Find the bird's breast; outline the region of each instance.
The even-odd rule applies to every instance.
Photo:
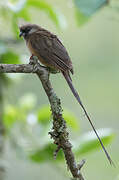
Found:
[[[48,63],[47,64],[46,60],[41,57],[40,52],[36,51],[38,52],[36,52],[35,48],[33,48],[30,42],[31,41],[26,41],[26,44],[28,48],[32,55],[37,56],[40,62],[44,65],[48,67],[50,67]]]

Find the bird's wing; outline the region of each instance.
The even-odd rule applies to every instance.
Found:
[[[44,60],[44,64],[48,66],[53,67],[59,70],[64,71],[64,72],[68,70],[73,71],[72,63],[67,52],[65,48],[61,42],[57,37],[57,36],[50,34],[45,33],[41,31],[37,33],[35,33],[28,39],[30,39],[30,43],[32,47],[33,50],[34,48],[35,54],[39,57],[40,57]]]

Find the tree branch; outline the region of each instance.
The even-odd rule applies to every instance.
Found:
[[[63,117],[62,112],[61,102],[59,98],[56,95],[52,87],[51,83],[49,79],[49,72],[47,68],[40,66],[38,62],[34,64],[36,65],[24,64],[4,64],[0,64],[0,73],[36,73],[39,78],[41,81],[43,87],[48,97],[51,107],[52,114],[53,118],[53,126],[52,131],[49,132],[49,133],[53,139],[55,144],[57,145],[57,148],[55,152],[55,156],[56,156],[59,150],[62,149],[64,153],[67,165],[73,177],[73,179],[84,180],[84,179],[80,171],[81,167],[83,166],[81,161],[81,165],[76,163],[74,155],[72,151],[72,146],[69,140],[69,134],[67,131],[66,123]]]

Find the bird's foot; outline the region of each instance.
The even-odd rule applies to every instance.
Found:
[[[38,58],[39,57],[32,55],[29,60],[29,64],[32,65],[38,64]]]
[[[38,71],[39,66],[46,69],[48,68],[40,64],[40,61],[39,61],[37,56],[32,55],[29,60],[29,64],[33,66],[33,68],[32,72],[34,73]]]
[[[32,71],[33,73],[37,72],[38,68],[38,67],[40,64],[38,61],[38,57],[33,55],[32,55],[29,60],[29,64],[32,65],[33,65],[33,70]]]
[[[33,67],[32,73],[36,73],[38,70],[38,64],[35,64]]]

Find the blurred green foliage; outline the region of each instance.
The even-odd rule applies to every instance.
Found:
[[[3,63],[8,64],[6,63],[11,64],[9,63],[15,64],[20,63],[20,58],[18,54],[11,49],[6,46],[5,44],[6,43],[0,42],[0,63]],[[0,82],[1,86],[4,85],[2,86],[7,85],[10,83],[10,77],[9,79],[8,75],[4,74],[1,74],[0,77]]]
[[[45,125],[48,123],[49,123],[49,119],[50,119],[52,118],[50,108],[49,106],[44,106],[38,110],[38,119],[39,123],[41,123]],[[63,112],[64,118],[66,121],[69,127],[70,127],[75,130],[78,130],[79,129],[79,125],[78,124],[77,119],[73,113],[72,112],[65,109]]]
[[[19,99],[17,105],[12,105],[6,104],[5,107],[3,119],[5,128],[6,128],[6,133],[10,139],[11,143],[15,145],[15,150],[20,149],[30,160],[34,162],[41,163],[47,161],[54,162],[53,154],[56,149],[56,147],[51,141],[47,134],[48,131],[51,126],[52,118],[51,112],[49,106],[44,106],[40,108],[34,109],[36,106],[36,97],[31,94],[27,94]],[[18,0],[14,1],[8,0],[7,3],[3,3],[0,7],[0,14],[3,19],[8,22],[9,21],[12,28],[13,34],[13,39],[18,41],[19,28],[18,30],[19,19],[23,19],[26,21],[32,22],[32,15],[29,11],[34,8],[44,11],[55,25],[58,29],[64,28],[68,22],[60,11],[54,7],[46,1],[42,0]],[[107,0],[73,0],[77,23],[78,22],[79,27],[84,24],[100,9],[109,4]],[[77,156],[89,153],[100,148],[100,145],[94,133],[92,131],[85,134],[81,137],[72,141],[73,145],[73,150]],[[20,58],[19,54],[12,49],[8,47],[7,43],[0,37],[0,63],[20,63]],[[79,131],[79,118],[75,117],[75,116],[71,110],[64,109],[63,114],[69,128],[74,132]],[[110,144],[114,137],[114,132],[110,129],[99,129],[99,134],[104,144],[105,145]],[[9,81],[7,76],[2,74],[0,77],[0,88],[4,84],[8,84]],[[19,126],[20,132],[13,135],[13,130],[16,124],[20,125]],[[64,160],[63,155],[61,150],[58,154],[57,161]],[[21,144],[20,138],[25,140],[27,145]],[[1,97],[1,91],[0,94]]]
[[[63,161],[64,157],[63,152],[61,150],[59,151],[57,156],[55,160],[55,162],[53,156],[53,155],[56,149],[56,145],[49,142],[50,143],[47,143],[44,147],[40,148],[38,149],[40,150],[37,150],[29,155],[29,158],[34,162],[38,163],[42,163],[46,161],[46,162],[50,162],[49,161],[53,163],[57,162],[58,161]]]
[[[94,131],[90,131],[92,132],[89,132],[83,135],[78,139],[77,140],[75,144],[74,142],[74,150],[77,155],[82,155],[86,153],[93,152],[91,151],[98,150],[100,146],[100,148],[102,148],[98,140],[97,139],[96,135],[95,135]],[[104,145],[106,145],[110,143],[113,139],[115,135],[113,131],[111,130],[113,129],[106,128],[105,129],[101,129],[97,130],[98,133]]]
[[[19,19],[22,18],[26,21],[32,22],[31,21],[31,19],[32,15],[29,10],[33,8],[39,9],[45,12],[48,16],[54,23],[58,28],[64,28],[66,24],[66,21],[64,16],[60,12],[58,9],[56,9],[50,5],[50,4],[43,0],[18,0],[14,2],[10,1],[9,1],[5,4],[3,4],[3,7],[1,7],[5,9],[1,11],[2,15],[6,21],[7,20],[11,17],[12,28],[15,36],[18,40],[19,29],[18,28],[19,23]]]
[[[33,128],[35,133],[37,128],[38,128],[39,133],[35,135],[35,139],[38,139],[38,142],[33,145],[35,143],[29,143],[32,144],[30,148],[32,151],[26,153],[27,157],[28,157],[33,161],[39,163],[41,163],[45,161],[49,161],[53,162],[54,161],[53,156],[54,151],[55,153],[56,146],[52,143],[51,139],[47,136],[47,132],[51,126],[52,119],[51,112],[49,106],[44,106],[35,110],[35,112],[34,113],[33,109],[36,105],[36,101],[34,101],[35,97],[33,94],[26,94],[28,95],[22,97],[18,102],[19,103],[15,106],[11,105],[7,105],[5,109],[4,116],[4,124],[10,134],[15,124],[23,123],[24,128],[22,129],[21,130],[19,137],[22,136],[22,132],[26,137],[28,136],[32,137],[33,136],[33,132],[28,130],[32,128]],[[97,150],[100,148],[100,144],[98,140],[93,131],[90,132],[85,134],[81,137],[72,142],[74,146],[73,147],[74,151],[77,156]],[[77,119],[71,111],[65,110],[64,111],[64,117],[67,123],[68,127],[70,127],[71,131],[75,131],[79,130],[78,127],[78,123],[79,119]],[[110,129],[101,129],[99,130],[98,131],[99,135],[105,145],[108,145],[112,140],[114,136],[114,132]],[[63,155],[61,150],[58,154],[57,161],[59,161],[64,160]],[[26,151],[24,147],[23,147],[19,143],[19,148],[22,148],[22,152]],[[14,138],[14,144],[16,140],[16,145],[18,141],[17,137],[15,140],[16,134]],[[34,138],[30,138],[32,139],[31,142]]]
[[[5,20],[7,21],[8,19],[11,23],[15,38],[18,39],[19,29],[18,30],[19,19],[21,18],[27,21],[31,22],[32,20],[32,14],[30,13],[30,9],[35,8],[44,11],[48,16],[54,23],[58,28],[65,28],[67,23],[67,20],[66,20],[64,15],[61,13],[59,9],[57,9],[51,5],[46,1],[42,0],[16,0],[14,1],[8,0],[7,3],[3,3],[1,7],[0,8],[0,13],[4,19]],[[101,8],[108,4],[109,3],[108,0],[74,0],[75,10],[76,14],[76,18],[79,25],[82,25],[89,20],[89,18]]]
[[[48,14],[48,16],[54,23],[58,28],[63,28],[66,24],[65,17],[61,14],[59,10],[57,10],[48,3],[43,0],[17,0],[13,1],[9,0],[5,3],[1,3],[0,6],[0,14],[2,19],[3,17],[4,21],[8,21],[12,24],[11,25],[14,35],[14,39],[16,39],[20,41],[19,36],[19,30],[18,25],[19,27],[19,22],[20,18],[25,19],[23,20],[27,21],[31,22],[31,19],[32,15],[29,10],[33,8],[36,8],[42,10],[46,13]],[[15,64],[20,63],[20,57],[18,53],[17,53],[12,49],[8,48],[6,40],[5,39],[5,42],[3,38],[2,41],[0,36],[0,63],[9,63]],[[8,82],[8,76],[4,75],[2,75],[2,82]]]
[[[76,10],[76,14],[78,25],[80,26],[87,22],[91,17],[93,15],[100,9],[106,5],[108,5],[109,1],[107,0],[74,0]]]
[[[86,16],[91,16],[92,15],[98,10],[105,5],[108,4],[108,0],[75,0],[76,7],[80,9],[80,12]]]
[[[77,158],[85,154],[90,153],[93,151],[99,150],[101,147],[99,142],[93,131],[86,133],[81,137],[78,139],[74,141],[72,141],[73,146],[73,150]],[[44,161],[52,161],[53,163],[53,153],[55,152],[56,148],[57,147],[53,144],[49,142],[43,148],[39,148],[39,150],[37,150],[30,155],[30,159],[35,162],[40,163]],[[111,143],[114,137],[114,131],[113,133],[112,129],[104,128],[106,129],[102,129],[98,130],[99,135],[104,145],[107,145]],[[62,151],[60,151],[56,159],[58,161],[63,161],[64,157],[63,156]]]
[[[8,64],[6,63],[11,64],[9,63],[15,64],[20,63],[20,59],[18,53],[14,52],[3,43],[1,41],[0,46],[0,62],[5,63],[3,64]]]

